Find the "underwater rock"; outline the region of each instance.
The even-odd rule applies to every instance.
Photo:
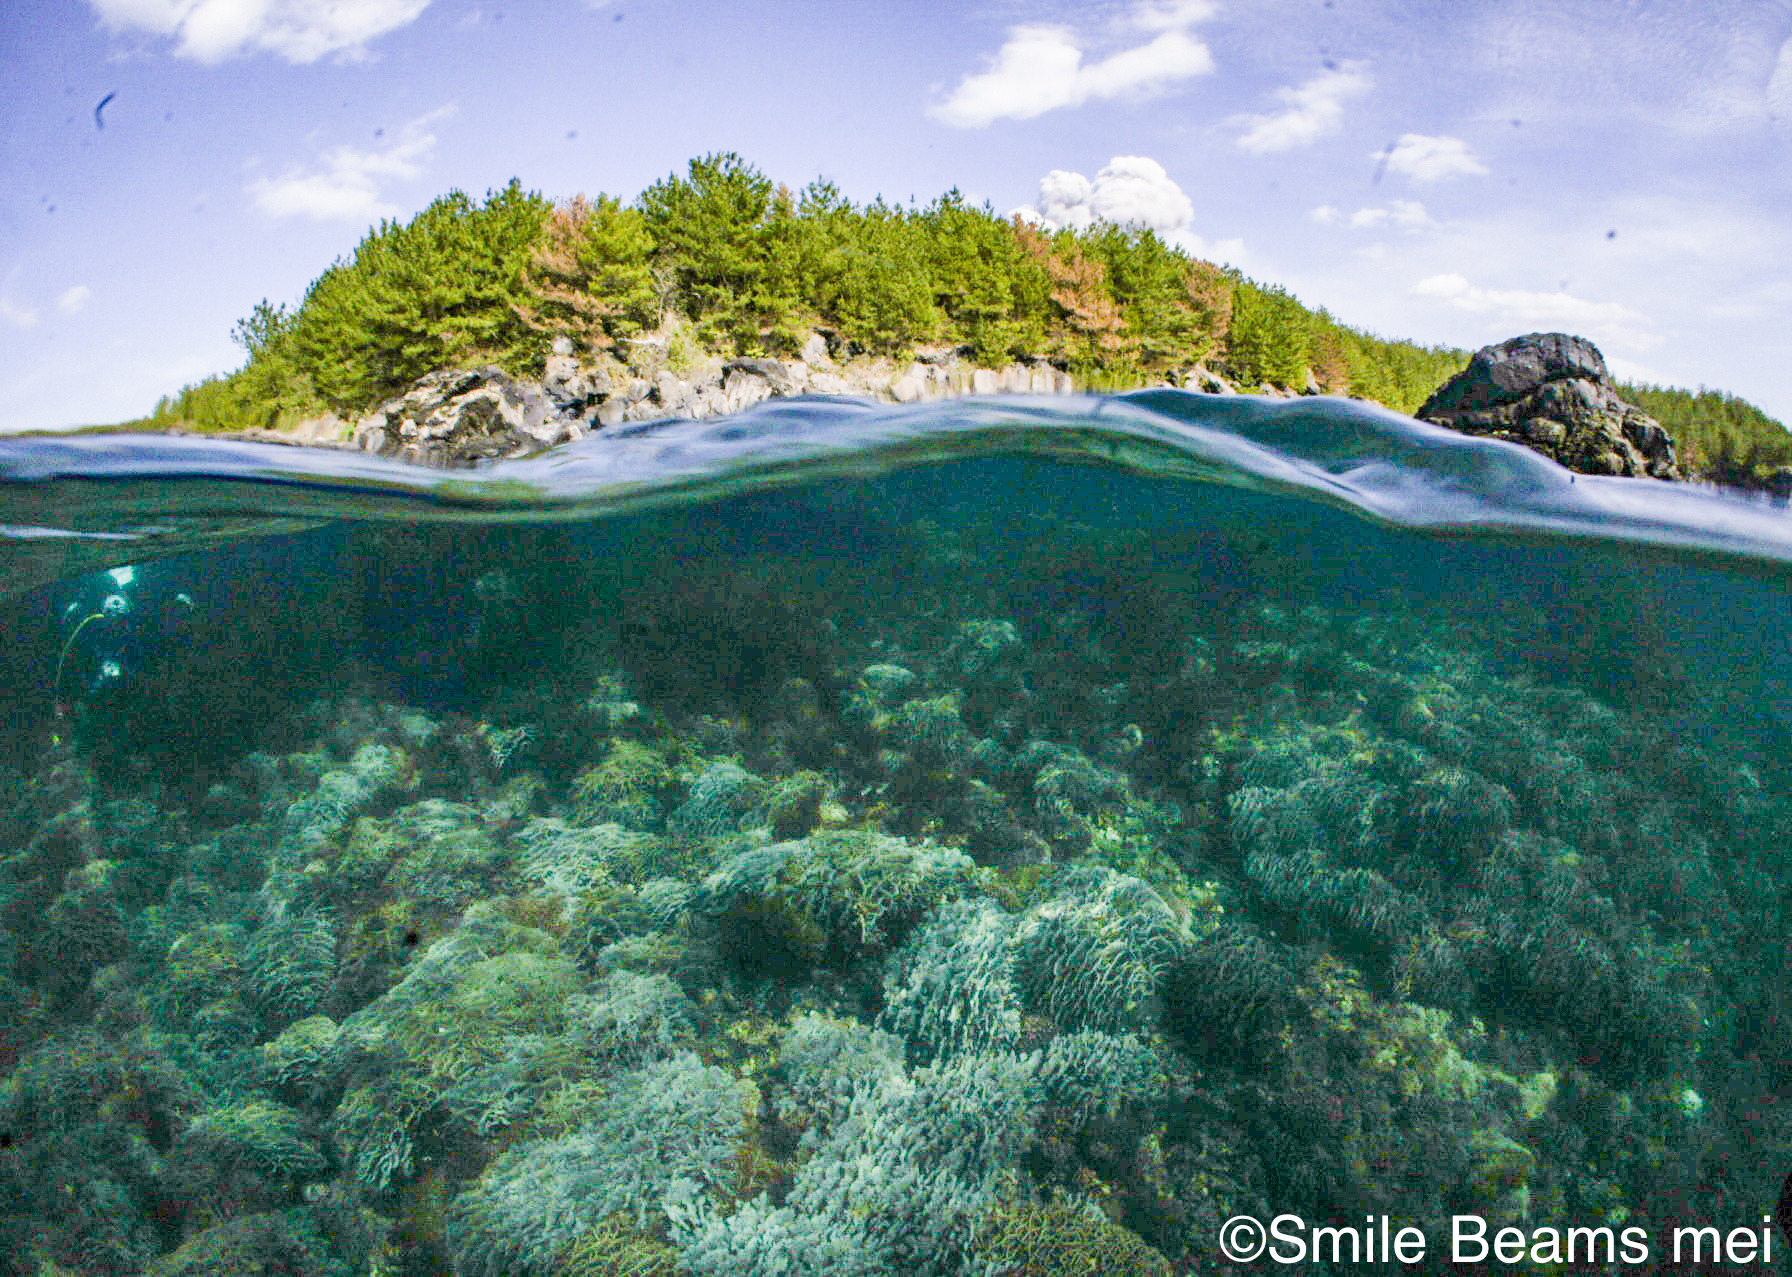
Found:
[[[1672,440],[1664,428],[1646,413],[1620,399],[1599,350],[1586,339],[1561,333],[1534,333],[1480,349],[1465,369],[1437,390],[1415,413],[1418,418],[1474,435],[1484,435],[1521,443],[1567,467],[1583,473],[1680,479]]]

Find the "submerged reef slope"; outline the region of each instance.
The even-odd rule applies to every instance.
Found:
[[[1436,543],[1254,493],[1169,516],[1165,492],[1085,471],[983,461],[960,485],[946,470],[502,535],[363,527],[332,532],[330,598],[360,601],[329,656],[247,641],[136,668],[137,695],[87,690],[0,777],[0,1273],[604,1274],[1161,1274],[1219,1269],[1220,1224],[1233,1215],[1390,1219],[1443,1248],[1454,1214],[1522,1228],[1732,1226],[1756,1219],[1792,1159],[1792,1130],[1765,1099],[1792,1080],[1783,915],[1792,811],[1771,736],[1748,740],[1712,687],[1734,681],[1634,625],[1650,582],[1597,553]],[[165,718],[230,725],[200,752],[159,747]],[[230,626],[304,615],[248,598]]]

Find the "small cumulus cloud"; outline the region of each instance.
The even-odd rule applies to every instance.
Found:
[[[74,315],[84,309],[92,296],[92,289],[85,285],[75,285],[64,291],[57,299],[57,307],[63,314]]]
[[[1019,215],[1053,230],[1066,227],[1082,230],[1097,222],[1146,228],[1165,236],[1187,228],[1193,216],[1193,204],[1157,161],[1141,156],[1116,156],[1091,180],[1079,173],[1055,169],[1042,178],[1038,206],[1016,210]]]
[[[1438,224],[1430,216],[1421,202],[1395,199],[1386,208],[1361,208],[1351,215],[1348,225],[1353,229],[1376,229],[1387,227],[1411,231],[1417,231]]]
[[[1270,114],[1237,116],[1232,122],[1249,126],[1237,140],[1238,147],[1253,154],[1269,154],[1309,145],[1341,129],[1345,102],[1368,92],[1374,86],[1365,62],[1349,62],[1328,69],[1301,85],[1277,90],[1276,97],[1287,105],[1284,110]]]
[[[1084,39],[1069,27],[1027,24],[1009,29],[1008,38],[983,72],[965,76],[945,100],[928,109],[930,117],[956,128],[981,128],[1001,119],[1030,119],[1055,109],[1081,105],[1092,100],[1148,96],[1166,92],[1182,81],[1213,71],[1214,63],[1207,46],[1185,29],[1213,12],[1211,4],[1184,2],[1165,7],[1147,5],[1134,12],[1132,24],[1158,33],[1145,43],[1116,51],[1097,61],[1085,63]]]
[[[1055,169],[1042,178],[1037,205],[1015,209],[1013,214],[1051,231],[1067,227],[1081,231],[1099,222],[1151,230],[1169,244],[1197,257],[1238,264],[1246,254],[1241,240],[1209,242],[1192,231],[1193,203],[1157,161],[1144,156],[1116,156],[1091,179],[1081,173]]]
[[[339,220],[363,223],[396,214],[397,208],[380,197],[383,181],[415,179],[423,173],[423,164],[437,140],[430,127],[453,111],[446,106],[403,126],[395,143],[383,150],[364,150],[349,146],[335,147],[324,156],[321,164],[310,169],[292,168],[278,178],[259,178],[247,188],[261,211],[275,217],[305,216],[316,220]]]
[[[1792,38],[1787,38],[1780,46],[1774,66],[1765,89],[1766,108],[1771,119],[1781,126],[1792,126]]]
[[[244,54],[266,51],[293,63],[311,63],[327,55],[361,56],[369,41],[415,21],[431,0],[88,0],[104,22],[113,29],[135,29],[176,39],[175,54],[211,64]]]
[[[0,319],[18,328],[25,329],[34,327],[38,321],[38,312],[30,307],[16,303],[4,296],[0,296]]]
[[[1485,175],[1489,170],[1475,158],[1465,142],[1458,138],[1407,133],[1389,148],[1370,157],[1383,163],[1388,171],[1405,176],[1423,184],[1463,176]]]
[[[1459,273],[1443,273],[1427,277],[1412,287],[1415,295],[1447,301],[1461,310],[1497,318],[1504,326],[1534,330],[1549,329],[1580,331],[1597,328],[1641,344],[1649,342],[1647,317],[1631,308],[1615,302],[1598,302],[1574,296],[1565,291],[1547,292],[1489,289],[1474,285]]]
[[[1428,213],[1421,202],[1395,199],[1386,208],[1361,208],[1347,218],[1337,206],[1328,204],[1316,207],[1308,213],[1309,220],[1322,225],[1346,225],[1351,229],[1379,229],[1385,227],[1414,231],[1435,227],[1439,224]]]

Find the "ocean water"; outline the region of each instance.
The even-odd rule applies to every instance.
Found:
[[[631,425],[529,461],[443,474],[358,455],[182,438],[0,440],[0,684],[0,1273],[983,1274],[1222,1272],[1232,1263],[1311,1272],[1410,1270],[1625,1271],[1729,1261],[1774,1269],[1788,1246],[1772,1219],[1792,1162],[1792,949],[1788,949],[1791,524],[1784,508],[1680,485],[1572,476],[1530,453],[1341,400],[1222,399],[1162,391],[1113,397],[960,401],[906,408],[796,399],[720,421]]]

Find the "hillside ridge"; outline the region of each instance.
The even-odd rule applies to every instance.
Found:
[[[1107,391],[1155,385],[1351,395],[1409,414],[1470,361],[1469,351],[1384,338],[1307,307],[1286,290],[1185,253],[1145,228],[1105,224],[1055,230],[970,204],[954,189],[926,204],[853,203],[822,179],[795,193],[731,152],[698,157],[627,204],[608,194],[553,202],[513,181],[478,202],[457,189],[405,222],[385,220],[316,279],[295,306],[261,301],[232,333],[248,355],[241,369],[188,386],[124,428],[316,436],[371,415],[433,374],[488,365],[550,385],[556,358],[623,386],[649,385],[626,402],[664,409],[658,379],[747,358],[793,361],[818,337],[851,392],[901,399],[957,390],[932,372],[948,362],[968,379],[1022,367],[1060,387]],[[1792,434],[1748,403],[1713,393],[1619,387],[1674,435],[1687,474],[1746,484],[1792,462]]]

